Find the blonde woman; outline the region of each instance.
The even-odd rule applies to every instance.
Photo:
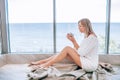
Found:
[[[98,41],[97,37],[92,28],[92,26],[90,20],[86,18],[84,18],[78,21],[78,28],[81,33],[84,33],[84,38],[80,45],[77,43],[73,35],[68,33],[67,36],[68,39],[73,43],[74,47],[75,48],[69,47],[71,46],[67,46],[64,48],[63,49],[60,53],[52,56],[46,59],[34,62],[31,62],[32,65],[37,65],[35,66],[39,65],[39,67],[48,67],[54,64],[55,63],[59,62],[66,58],[72,61],[77,65],[86,71],[93,71],[97,69],[98,65],[98,53],[97,55],[98,49]]]

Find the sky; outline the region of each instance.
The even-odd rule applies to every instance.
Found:
[[[59,22],[76,22],[80,19],[85,17],[90,19],[93,22],[105,22],[106,20],[106,0],[56,0],[56,21]],[[53,0],[8,0],[8,7],[9,23],[37,23],[42,22],[40,23],[48,22],[52,22],[53,20]],[[120,22],[120,0],[112,0],[111,15],[111,21],[114,22]]]

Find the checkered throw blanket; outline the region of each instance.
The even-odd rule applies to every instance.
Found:
[[[51,66],[48,68],[40,68],[33,70],[29,73],[27,75],[29,79],[30,80],[82,80],[80,79],[89,80],[98,80],[97,77],[98,75],[96,74],[100,73],[105,74],[114,72],[113,68],[112,68],[111,64],[105,63],[100,63],[98,69],[95,71],[91,72],[87,72],[82,69],[77,69],[78,66],[74,64],[56,64],[52,66]]]

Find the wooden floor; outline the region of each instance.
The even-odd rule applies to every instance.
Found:
[[[1,68],[0,71],[0,80],[29,80],[27,78],[27,74],[30,70],[27,66],[26,64],[21,64],[23,65],[19,64],[15,64],[17,65],[9,64],[11,65],[6,65]]]

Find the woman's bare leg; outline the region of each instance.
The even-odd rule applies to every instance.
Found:
[[[44,63],[45,63],[50,60],[56,56],[58,55],[54,55],[50,57],[49,58],[37,61],[29,63],[32,65],[40,65]],[[65,57],[69,60],[73,62],[73,59],[69,56]]]
[[[50,60],[57,55],[54,55],[50,57],[49,58],[37,61],[33,62],[31,62],[31,65],[39,65],[45,63]]]
[[[58,54],[47,62],[39,66],[42,67],[48,67],[52,65],[57,62],[60,62],[61,61],[69,56],[71,59],[72,60],[79,66],[81,67],[81,63],[79,54],[72,48],[70,47],[66,47],[61,51],[62,52]]]

